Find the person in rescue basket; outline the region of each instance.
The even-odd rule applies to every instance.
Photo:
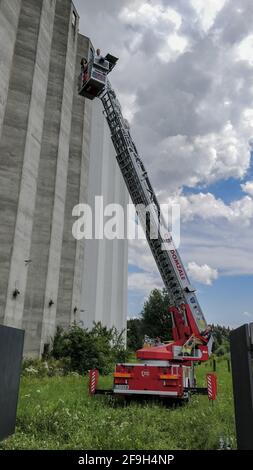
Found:
[[[82,58],[81,61],[81,70],[82,84],[87,80],[88,76],[88,63],[86,58]]]

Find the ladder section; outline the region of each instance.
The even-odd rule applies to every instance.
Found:
[[[189,305],[199,329],[205,326],[206,322],[180,258],[179,254],[174,246],[173,241],[164,224],[159,204],[148,176],[147,172],[134,143],[131,136],[128,123],[124,118],[121,111],[121,107],[116,95],[108,81],[107,89],[100,97],[102,101],[106,118],[111,132],[111,136],[116,152],[116,157],[126,185],[142,226],[145,230],[147,240],[166,288],[169,294],[171,306],[179,307],[186,302]],[[156,233],[156,238],[151,235]]]

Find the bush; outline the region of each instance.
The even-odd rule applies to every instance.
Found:
[[[83,374],[89,370],[95,368],[101,373],[105,375],[110,373],[114,368],[116,362],[125,362],[127,355],[125,348],[123,332],[120,335],[115,328],[108,329],[100,323],[96,323],[91,331],[84,329],[74,325],[66,331],[58,328],[53,341],[53,346],[51,356],[55,359],[68,358],[70,370]]]

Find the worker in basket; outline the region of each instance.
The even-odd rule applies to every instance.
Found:
[[[98,48],[96,51],[96,58],[100,63],[104,63],[105,59],[101,54],[101,50]]]
[[[152,347],[152,341],[149,336],[145,335],[144,337],[144,341],[143,348],[148,348]]]
[[[201,337],[197,337],[193,334],[186,342],[183,346],[182,350],[180,355],[185,356],[194,356],[194,350],[197,345],[206,344],[207,344],[211,336],[212,332],[212,326],[208,325],[206,329],[200,333]]]
[[[88,77],[88,64],[87,59],[83,57],[81,60],[81,75],[82,85],[87,81]]]
[[[207,344],[212,334],[213,329],[212,325],[208,325],[206,329],[205,330],[200,332],[201,337],[205,340],[205,341]]]

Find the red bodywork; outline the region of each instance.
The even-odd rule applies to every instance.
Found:
[[[173,326],[172,330],[173,340],[171,343],[164,345],[141,349],[137,351],[137,358],[141,360],[163,360],[170,361],[174,360],[181,361],[188,361],[185,357],[178,355],[177,350],[180,354],[180,349],[192,335],[200,342],[196,350],[197,354],[195,356],[191,356],[190,361],[207,361],[209,356],[208,353],[207,341],[201,335],[188,305],[183,304],[180,309],[180,310],[173,307],[169,309],[173,319]],[[186,318],[186,323],[184,319],[184,318]]]
[[[208,340],[203,332],[201,335],[190,310],[189,306],[184,304],[179,309],[171,308],[170,311],[173,321],[173,341],[167,344],[151,347],[144,348],[137,351],[137,358],[142,362],[135,364],[117,364],[114,375],[114,384],[112,393],[123,396],[140,395],[155,397],[155,396],[172,399],[187,399],[192,390],[196,389],[193,364],[197,361],[204,361],[208,360],[209,355],[207,346]],[[208,387],[209,399],[215,399],[217,392],[217,385],[215,376],[211,373],[208,379]],[[97,393],[98,372],[94,370],[90,372],[89,388],[90,394]],[[191,356],[186,356],[183,348],[191,338],[194,338],[194,348],[191,348]]]
[[[194,387],[195,383],[193,365],[194,362],[207,361],[209,356],[207,344],[208,340],[201,336],[198,328],[188,305],[184,304],[178,309],[173,307],[169,310],[173,320],[173,326],[172,330],[173,338],[172,342],[163,345],[144,348],[137,351],[137,358],[143,362],[139,364],[117,364],[114,376],[114,393],[124,395],[154,395],[183,399],[187,394],[187,389]],[[182,348],[190,337],[194,337],[196,345],[193,349],[192,355],[186,357],[182,352]]]
[[[183,366],[167,366],[169,367],[162,366],[139,364],[117,364],[114,376],[114,393],[124,395],[137,395],[135,394],[143,395],[162,396],[172,398],[184,398],[184,387]],[[185,367],[184,369],[190,373],[190,367]]]

